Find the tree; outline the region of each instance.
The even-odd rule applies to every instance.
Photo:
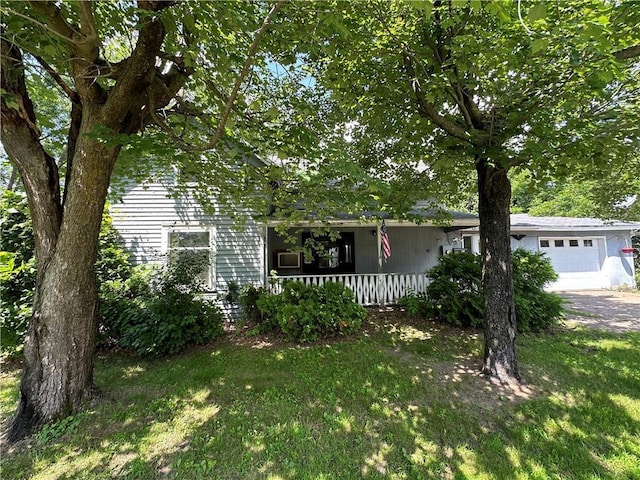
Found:
[[[95,276],[96,246],[110,178],[121,152],[140,160],[143,147],[174,162],[202,160],[204,151],[214,151],[206,159],[211,170],[207,176],[219,176],[221,184],[230,181],[230,138],[235,130],[225,125],[237,108],[239,118],[246,118],[247,98],[260,99],[260,90],[239,89],[250,71],[260,39],[282,4],[219,2],[194,3],[159,0],[138,0],[137,4],[129,2],[14,2],[2,5],[2,142],[8,157],[17,170],[27,196],[34,228],[37,271],[34,305],[24,349],[24,365],[19,404],[9,432],[9,442],[17,441],[44,423],[69,414],[94,393],[92,377],[97,313],[97,296]],[[55,148],[43,134],[43,127],[59,131],[66,128],[65,140],[59,143],[60,160],[54,159]],[[47,110],[46,89],[38,88],[43,78],[67,107]],[[176,145],[183,149],[174,155]]]
[[[640,189],[640,178],[635,174],[640,168],[640,158],[629,158],[625,163],[618,165],[605,165],[606,172],[590,170],[579,172],[559,181],[552,178],[542,179],[533,177],[530,171],[522,169],[511,176],[513,191],[512,212],[517,213],[526,213],[537,216],[593,217],[597,218],[636,221],[640,219],[640,202],[638,196]]]
[[[403,201],[430,193],[454,193],[468,177],[476,176],[480,226],[485,314],[485,350],[482,371],[490,377],[509,382],[520,378],[516,357],[515,326],[509,233],[511,190],[509,171],[525,167],[539,176],[563,177],[576,169],[604,171],[607,164],[618,166],[637,154],[639,133],[637,44],[639,13],[633,3],[590,0],[570,2],[497,2],[436,0],[424,1],[315,3],[312,7],[314,35],[307,44],[302,40],[297,47],[319,84],[327,89],[336,105],[334,121],[349,130],[348,149],[372,175],[392,181],[397,196]]]

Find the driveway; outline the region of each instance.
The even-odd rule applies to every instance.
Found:
[[[633,331],[640,331],[640,293],[632,292],[599,290],[591,291],[557,292],[567,300],[567,323],[580,325],[621,333]]]

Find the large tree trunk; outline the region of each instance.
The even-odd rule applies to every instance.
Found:
[[[36,238],[35,253],[38,271],[33,313],[25,343],[24,371],[20,389],[19,405],[7,439],[13,443],[29,434],[42,424],[65,416],[78,409],[93,390],[92,376],[97,315],[97,290],[94,269],[100,225],[111,174],[120,147],[90,138],[100,127],[116,134],[130,134],[139,131],[150,117],[149,108],[164,108],[183,86],[190,74],[178,55],[169,69],[157,63],[166,34],[162,18],[158,15],[141,15],[136,45],[128,58],[118,63],[118,68],[106,70],[116,82],[105,88],[97,78],[106,62],[100,59],[101,44],[91,2],[83,2],[77,25],[72,28],[66,15],[54,2],[32,2],[29,6],[47,22],[46,28],[67,41],[73,88],[65,83],[65,79],[48,64],[43,65],[74,104],[71,116],[64,195],[61,199],[57,165],[42,146],[35,113],[25,85],[25,70],[20,49],[1,37],[2,89],[1,109],[2,119],[2,142],[10,159],[18,169],[28,197]],[[157,12],[175,3],[161,0],[138,0],[138,8],[152,12]]]
[[[520,379],[516,356],[516,323],[510,241],[510,210],[511,188],[506,169],[490,163],[487,159],[476,159],[478,180],[480,232],[480,245],[483,265],[482,274],[485,317],[485,351],[482,371],[485,375],[503,382],[509,382]]]
[[[11,442],[21,439],[45,423],[65,416],[76,410],[93,391],[92,377],[97,313],[97,287],[93,269],[97,253],[97,243],[110,175],[117,156],[117,148],[108,148],[96,140],[92,140],[81,134],[91,131],[97,122],[91,112],[85,112],[69,182],[67,186],[66,199],[59,234],[50,236],[56,248],[39,277],[33,315],[25,342],[24,353],[24,371],[20,389],[19,405],[7,438]],[[31,211],[35,218],[50,207],[50,201],[40,201],[36,196],[31,203]],[[43,252],[35,251],[39,262]]]

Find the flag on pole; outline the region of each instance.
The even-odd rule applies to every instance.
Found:
[[[385,262],[391,256],[391,252],[388,234],[386,228],[385,223],[383,219],[380,230],[381,244],[382,256]]]

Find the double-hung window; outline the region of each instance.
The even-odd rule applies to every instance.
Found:
[[[197,274],[206,289],[213,289],[215,280],[214,264],[215,256],[214,248],[215,242],[215,228],[206,226],[175,226],[166,228],[166,234],[165,238],[168,261],[170,265],[175,265],[179,263],[183,263]]]

